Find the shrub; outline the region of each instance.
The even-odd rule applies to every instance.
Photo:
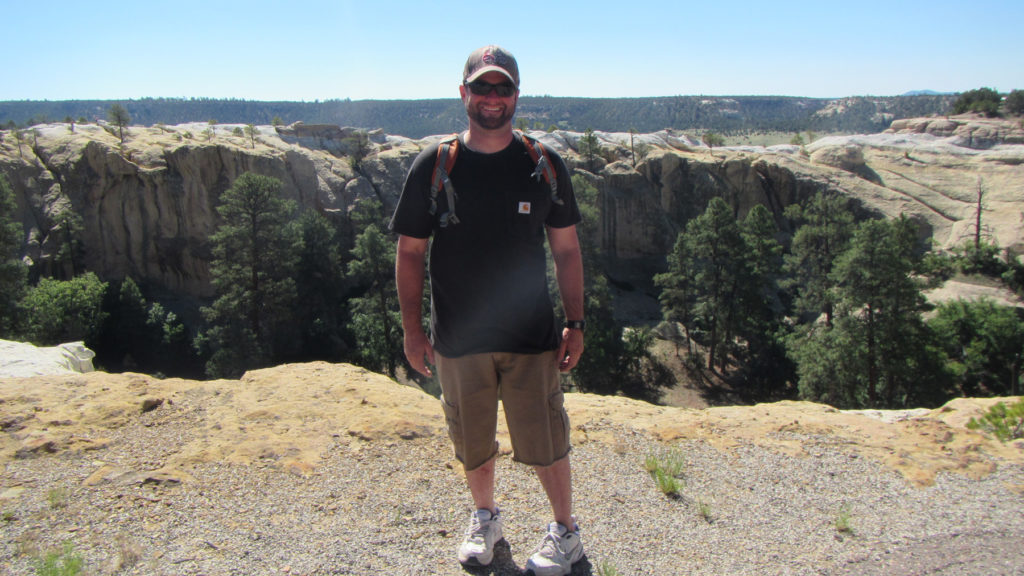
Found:
[[[90,272],[67,281],[63,281],[46,278],[41,279],[38,285],[29,290],[23,301],[23,307],[29,311],[28,316],[30,340],[37,345],[55,345],[66,342],[85,340],[88,346],[99,333],[106,315],[102,308],[102,301],[107,285],[99,280],[95,273]]]
[[[967,91],[960,95],[954,103],[953,108],[954,114],[962,114],[968,112],[975,112],[984,114],[989,117],[998,116],[1000,106],[1002,99],[998,92],[990,88],[979,88],[979,89]]]
[[[967,427],[972,430],[979,430],[993,435],[1003,442],[1024,438],[1024,399],[1008,406],[1003,402],[996,403],[980,420],[973,418],[968,422]]]
[[[1019,115],[1024,114],[1024,91],[1015,89],[1011,91],[1005,99],[1004,103],[1005,111],[1010,114]]]

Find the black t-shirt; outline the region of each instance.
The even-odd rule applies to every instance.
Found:
[[[544,247],[546,226],[557,228],[575,225],[580,219],[568,171],[561,158],[548,148],[556,172],[561,206],[552,201],[551,191],[545,180],[530,177],[536,166],[518,136],[505,150],[492,154],[476,153],[460,142],[458,157],[450,175],[456,193],[455,208],[459,223],[440,227],[440,216],[449,210],[445,190],[438,192],[436,214],[430,215],[430,181],[439,144],[430,145],[414,160],[390,225],[393,232],[417,238],[432,238],[429,255],[429,274],[431,285],[431,330],[435,349],[444,356],[453,357],[482,352],[536,353],[557,348],[561,334],[556,324],[547,284],[547,259]]]

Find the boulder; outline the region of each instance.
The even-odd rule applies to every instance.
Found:
[[[71,342],[52,347],[37,347],[29,343],[0,340],[0,377],[22,377],[93,372],[92,361],[96,353],[86,347],[83,342]]]

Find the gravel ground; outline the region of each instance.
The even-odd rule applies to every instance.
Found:
[[[35,574],[34,558],[69,541],[84,561],[84,574],[199,575],[371,575],[521,574],[551,515],[532,471],[504,457],[499,460],[497,494],[505,516],[505,537],[490,568],[464,571],[454,557],[471,509],[459,466],[453,463],[447,438],[431,437],[404,441],[366,442],[340,437],[309,476],[279,470],[272,458],[249,465],[201,464],[189,470],[185,481],[152,473],[191,435],[189,418],[141,422],[115,431],[105,449],[12,460],[5,465],[0,490],[0,573],[13,576]],[[977,480],[960,474],[940,473],[932,487],[913,487],[898,473],[852,453],[834,438],[800,435],[808,456],[789,456],[749,444],[722,451],[696,440],[663,444],[627,427],[608,423],[616,439],[613,445],[597,442],[576,443],[573,458],[577,511],[587,554],[572,574],[623,575],[973,575],[1024,574],[1024,495],[1020,491],[1024,471],[1018,464],[1000,464],[996,472]],[[681,495],[673,499],[660,492],[643,466],[648,454],[667,459],[673,453],[685,462]],[[848,531],[837,528],[839,517],[847,519]]]

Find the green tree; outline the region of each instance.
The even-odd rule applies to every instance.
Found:
[[[377,224],[370,224],[357,237],[348,269],[350,278],[365,289],[364,295],[349,300],[352,311],[352,329],[359,344],[358,352],[362,365],[371,370],[382,371],[392,377],[396,375],[399,359],[404,355],[401,322],[394,277],[395,253],[395,243],[382,233]]]
[[[63,206],[54,217],[54,227],[51,233],[58,235],[58,247],[53,259],[51,275],[66,279],[75,277],[82,268],[81,262],[84,257],[84,246],[81,239],[83,234],[83,225],[81,215],[68,206]]]
[[[22,321],[22,310],[20,304],[27,287],[27,267],[20,257],[22,250],[24,234],[20,220],[17,216],[17,206],[12,188],[4,175],[0,174],[0,338],[13,338],[17,333]]]
[[[701,329],[708,352],[707,369],[714,369],[716,362],[723,370],[727,363],[733,338],[737,331],[736,323],[739,319],[732,308],[744,278],[744,262],[745,245],[740,227],[731,209],[723,199],[715,196],[709,203],[704,213],[689,222],[684,233],[683,245],[686,256],[691,259],[689,270],[692,275],[688,283],[692,286],[695,297],[694,315],[697,326]]]
[[[636,129],[632,128],[630,130],[630,145],[631,163],[634,168],[637,166],[638,162],[643,161],[649,153],[651,147],[647,143],[636,140]]]
[[[832,324],[836,295],[834,288],[835,284],[830,274],[836,258],[846,250],[854,229],[854,219],[846,199],[834,193],[817,193],[805,206],[795,204],[788,206],[785,213],[796,229],[791,244],[790,252],[784,256],[784,268],[790,280],[784,283],[785,287],[796,289],[795,305],[799,312],[817,317],[823,313],[827,326]]]
[[[210,239],[212,247],[211,280],[218,296],[210,307],[201,309],[211,327],[202,342],[210,347],[211,356],[206,371],[212,376],[236,376],[248,368],[260,365],[278,357],[278,347],[287,347],[293,324],[290,313],[296,294],[294,275],[300,239],[297,228],[289,225],[296,204],[281,197],[282,183],[277,179],[247,172],[241,175],[222,196],[217,210],[222,222]]]
[[[307,210],[300,216],[298,224],[301,232],[302,245],[296,272],[296,287],[298,297],[294,313],[296,322],[302,329],[302,349],[304,358],[331,360],[339,358],[346,349],[343,336],[344,326],[343,309],[346,292],[340,244],[336,227],[319,211]]]
[[[1024,91],[1015,89],[1007,95],[1004,102],[1004,106],[1007,113],[1015,115],[1020,115],[1024,114]]]
[[[245,126],[244,130],[244,134],[250,138],[251,144],[252,149],[255,149],[255,142],[258,131],[255,125],[250,123]]]
[[[1024,322],[1018,309],[999,305],[989,299],[973,302],[957,300],[939,305],[933,318],[927,323],[939,339],[947,360],[947,365],[954,376],[959,395],[968,397],[988,396],[1019,395],[1021,391],[1020,382],[1022,366],[1024,359]]]
[[[1000,106],[1002,98],[998,92],[991,88],[984,87],[977,89],[968,91],[961,94],[953,105],[953,114],[960,114],[971,112],[981,113],[989,117],[993,117],[998,116]]]
[[[108,121],[118,127],[119,138],[122,145],[124,144],[124,128],[130,124],[131,120],[127,110],[121,105],[117,103],[111,105],[108,111]]]
[[[678,324],[683,328],[688,357],[694,354],[690,329],[694,318],[694,309],[696,301],[695,274],[690,256],[687,235],[679,234],[667,260],[667,271],[655,276],[655,285],[660,288],[659,299],[664,319],[674,327]],[[676,354],[679,353],[677,340]]]
[[[814,326],[802,329],[790,342],[790,353],[798,365],[800,395],[804,399],[826,402],[842,408],[869,407],[905,407],[911,405],[935,405],[948,395],[947,377],[938,350],[922,316],[925,306],[919,283],[914,277],[917,261],[916,231],[912,222],[902,217],[893,221],[871,220],[860,223],[848,249],[838,259],[832,273],[840,297],[834,327]]]
[[[48,346],[73,341],[84,341],[88,347],[94,346],[102,328],[105,317],[103,310],[103,298],[107,285],[99,280],[94,273],[90,272],[67,281],[42,278],[36,286],[28,290],[22,305],[28,312],[28,338],[35,344]]]
[[[600,156],[601,150],[600,142],[593,130],[587,127],[578,144],[578,152],[585,160],[588,170],[592,172],[594,169],[596,157]]]
[[[372,151],[372,146],[367,131],[358,130],[352,135],[344,139],[344,142],[350,155],[350,160],[351,164],[354,169],[359,169],[361,163]]]
[[[717,146],[720,147],[724,145],[725,141],[724,137],[722,135],[712,131],[708,131],[703,134],[702,138],[702,142],[710,148],[712,149]]]
[[[789,379],[791,367],[785,353],[783,334],[782,310],[779,283],[782,272],[782,247],[776,239],[778,229],[771,213],[764,205],[756,205],[741,223],[741,232],[745,248],[743,252],[745,262],[741,271],[741,280],[736,305],[732,307],[732,313],[740,316],[732,324],[738,325],[738,334],[745,346],[740,349],[740,362],[749,393],[759,397],[768,397],[773,391],[777,382],[783,382]]]

